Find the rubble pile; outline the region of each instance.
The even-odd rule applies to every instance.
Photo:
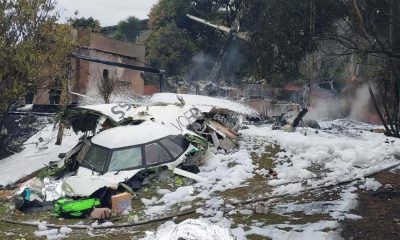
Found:
[[[238,88],[230,86],[226,84],[217,84],[212,81],[188,81],[178,76],[168,77],[166,82],[167,84],[167,89],[172,92],[176,92],[179,94],[194,94],[208,96],[214,96],[225,97],[236,100],[239,100],[243,98],[243,92]]]

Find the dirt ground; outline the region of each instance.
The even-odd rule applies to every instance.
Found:
[[[369,239],[389,240],[400,239],[400,173],[398,170],[396,173],[390,172],[379,173],[373,177],[383,185],[378,191],[358,191],[359,199],[359,207],[353,211],[353,213],[363,217],[359,220],[346,220],[342,222],[343,230],[342,235],[346,240]]]

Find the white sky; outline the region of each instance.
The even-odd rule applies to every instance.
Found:
[[[150,11],[151,7],[159,0],[57,0],[58,4],[57,9],[61,15],[60,22],[66,22],[66,18],[70,17],[74,17],[75,10],[79,12],[78,17],[92,17],[99,20],[102,27],[107,26],[114,25],[129,16],[135,16],[141,19],[145,19]]]

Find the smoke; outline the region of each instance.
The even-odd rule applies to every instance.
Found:
[[[235,40],[229,44],[229,46],[226,50],[225,54],[216,58],[202,51],[195,55],[191,60],[190,66],[188,71],[184,74],[183,79],[189,82],[194,81],[220,81],[222,78],[228,84],[233,84],[234,86],[237,82],[236,74],[241,70],[241,67],[245,61],[244,56],[239,49],[239,45],[236,41],[240,40]]]
[[[191,60],[190,67],[189,65],[189,70],[184,74],[183,79],[188,82],[202,80],[208,80],[210,73],[210,69],[212,69],[217,60],[211,56],[201,51],[201,52],[195,55]]]
[[[334,119],[347,117],[345,116],[348,115],[347,106],[348,103],[345,98],[339,97],[334,97],[336,98],[328,99],[318,99],[317,102],[314,102],[310,110],[306,116],[307,119]]]
[[[356,90],[354,99],[353,99],[350,110],[349,118],[362,121],[363,120],[369,120],[367,119],[366,118],[366,114],[369,114],[370,106],[370,97],[367,85],[362,85],[361,87]]]
[[[306,117],[306,118],[311,119],[328,119],[349,118],[360,121],[375,123],[379,122],[378,121],[375,112],[371,104],[371,100],[368,89],[368,86],[365,84],[360,86],[350,94],[343,93],[336,97],[329,99],[318,99],[314,101],[310,110]]]

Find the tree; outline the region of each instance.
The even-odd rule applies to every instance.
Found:
[[[197,51],[201,51],[215,59],[219,59],[220,49],[225,48],[226,41],[226,35],[214,29],[192,21],[185,17],[188,13],[208,20],[213,23],[231,27],[237,18],[240,22],[240,31],[245,32],[250,36],[250,43],[239,41],[231,41],[230,46],[226,47],[229,51],[233,50],[240,53],[222,60],[222,66],[226,65],[229,60],[239,58],[242,63],[232,68],[228,68],[226,72],[232,72],[232,69],[239,70],[243,78],[247,75],[253,76],[257,80],[265,79],[269,82],[278,82],[296,80],[303,77],[301,69],[305,58],[318,50],[319,44],[324,38],[324,32],[342,16],[343,3],[336,0],[288,0],[284,2],[277,0],[246,1],[240,0],[193,0],[189,1],[177,0],[162,0],[153,7],[149,16],[150,25],[152,33],[146,44],[147,49],[149,53],[166,39],[160,37],[159,31],[172,23],[176,25],[176,30],[183,31],[196,47]],[[159,63],[158,54],[146,55],[151,63]],[[167,60],[168,56],[162,55],[163,61]],[[190,65],[190,61],[185,64]],[[174,33],[169,35],[173,37]]]
[[[149,15],[149,24],[152,29],[158,29],[167,25],[173,22],[177,25],[178,28],[184,28],[188,26],[189,21],[186,17],[186,15],[189,11],[191,6],[191,1],[179,0],[162,0],[155,4],[152,8]]]
[[[149,15],[149,21],[151,34],[145,43],[147,50],[147,58],[151,64],[159,67],[166,68],[168,75],[177,75],[184,74],[185,70],[189,68],[191,58],[201,50],[212,57],[217,58],[222,47],[225,35],[213,29],[194,22],[186,17],[186,14],[190,14],[213,20],[218,23],[224,23],[224,21],[230,21],[235,18],[228,14],[229,20],[226,13],[220,12],[220,9],[224,7],[227,2],[231,4],[238,1],[231,1],[193,0],[189,1],[183,0],[162,0],[153,6]]]
[[[341,15],[341,11],[339,1],[331,0],[322,0],[318,1],[308,0],[287,0],[284,5],[281,0],[261,0],[259,1],[248,1],[244,2],[243,9],[242,26],[248,31],[251,38],[250,45],[250,58],[254,64],[250,65],[254,76],[257,80],[261,79],[265,79],[271,82],[277,82],[294,80],[302,77],[300,73],[300,64],[305,57],[318,49],[319,42],[323,39],[324,31],[333,24]]]
[[[87,18],[83,17],[79,18],[70,18],[68,19],[68,23],[70,23],[72,27],[77,28],[82,28],[89,29],[93,32],[95,33],[99,33],[101,29],[101,27],[100,22],[92,17]]]
[[[175,0],[162,0],[153,6],[149,15],[149,21],[151,33],[145,44],[147,49],[146,56],[151,65],[165,69],[168,75],[177,75],[182,74],[191,58],[196,51],[196,45],[194,41],[191,37],[188,31],[180,27],[184,25],[185,17],[185,13],[190,6],[189,1]]]
[[[101,96],[106,104],[110,103],[110,98],[112,94],[116,88],[117,81],[112,78],[109,77],[109,73],[108,70],[104,70],[103,72],[103,76],[101,80],[98,84],[97,86],[99,95]]]
[[[360,68],[374,60],[374,64],[375,68],[367,76],[360,71],[355,77],[369,77],[369,91],[375,108],[386,130],[386,134],[390,136],[400,137],[400,40],[400,5],[399,1],[391,0],[364,0],[362,1],[350,0],[343,1],[345,16],[338,21],[337,25],[329,29],[327,36],[328,39],[335,41],[342,46],[341,52],[332,53],[339,56],[354,56]],[[377,86],[378,94],[374,93],[372,85],[374,82]],[[380,95],[380,101],[377,100]]]
[[[173,23],[190,38],[197,47],[197,49],[218,60],[220,53],[220,49],[225,48],[226,35],[214,29],[192,21],[185,17],[188,13],[208,20],[213,23],[228,26],[232,26],[237,18],[240,22],[241,31],[246,31],[251,38],[250,44],[232,41],[226,49],[237,51],[239,49],[240,54],[230,58],[224,59],[222,65],[226,64],[230,59],[240,58],[244,64],[236,65],[235,69],[245,67],[249,69],[240,72],[254,76],[257,80],[264,79],[271,81],[293,80],[301,77],[300,66],[307,55],[315,51],[318,47],[318,39],[322,38],[325,27],[333,24],[340,14],[340,5],[334,0],[287,0],[284,4],[278,0],[243,1],[239,0],[193,0],[189,1],[177,0],[162,0],[153,7],[149,16],[150,26],[153,33],[148,42],[147,48],[150,52],[153,47],[157,47],[157,43],[161,44],[164,39],[156,38],[160,36],[157,32],[169,24]],[[156,55],[148,55],[148,59],[152,62],[157,62]],[[311,19],[311,15],[316,16]],[[233,71],[228,68],[228,72]]]
[[[178,28],[175,23],[171,23],[163,27],[152,33],[148,42],[147,43],[148,48],[147,55],[153,65],[158,66],[166,70],[167,73],[171,75],[176,75],[184,73],[187,68],[190,61],[193,55],[197,52],[197,48],[194,42],[187,33],[187,32],[183,30]]]
[[[126,19],[121,21],[117,24],[116,31],[114,34],[114,37],[119,40],[127,41],[131,42],[135,42],[142,28],[142,26],[141,21],[137,18],[133,16],[131,16]]]
[[[0,3],[0,129],[3,130],[7,128],[5,125],[11,107],[20,101],[26,94],[28,88],[32,89],[43,89],[50,86],[57,78],[64,87],[68,84],[65,81],[67,73],[67,67],[69,63],[68,56],[72,50],[76,45],[72,39],[71,28],[66,25],[57,25],[56,23],[58,16],[55,12],[55,2],[52,0],[2,0]],[[10,135],[0,136],[0,147],[5,147],[10,139]]]

